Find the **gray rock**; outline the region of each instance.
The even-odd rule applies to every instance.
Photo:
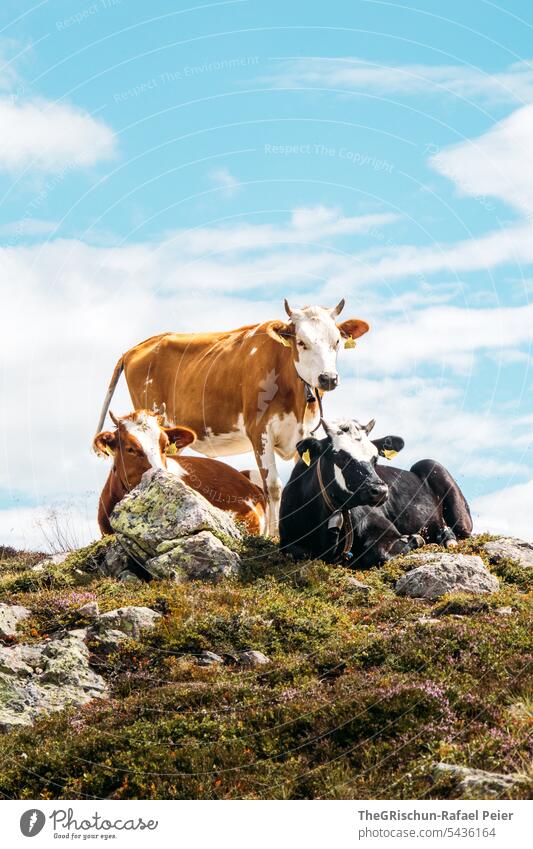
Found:
[[[524,541],[517,538],[508,537],[503,538],[485,543],[483,547],[491,563],[497,563],[506,557],[515,561],[521,566],[527,568],[533,568],[533,543]]]
[[[415,554],[410,557],[410,562],[420,564],[415,568],[403,575],[396,583],[396,590],[398,594],[417,598],[436,599],[447,593],[453,592],[494,593],[498,591],[499,585],[497,578],[488,571],[479,556],[445,553],[428,553],[426,554]]]
[[[106,691],[105,681],[89,667],[89,652],[83,641],[76,635],[68,633],[60,639],[49,640],[30,646],[21,645],[0,650],[0,730],[6,731],[19,726],[31,725],[39,715],[61,710],[68,706],[80,706],[95,698],[102,697]]]
[[[11,605],[0,603],[0,637],[4,638],[16,636],[18,624],[28,618],[31,614],[30,610],[22,606],[16,605]]]
[[[224,663],[224,659],[219,655],[210,651],[203,651],[196,657],[196,661],[199,666],[209,666],[216,665]]]
[[[117,631],[128,637],[135,639],[139,638],[142,630],[152,630],[161,617],[160,613],[147,607],[125,606],[100,615],[95,622],[92,629],[93,633],[100,634],[111,631]]]
[[[365,594],[370,593],[372,588],[368,585],[360,581],[353,576],[346,576],[345,582],[349,587],[355,591],[364,592]]]
[[[120,630],[114,629],[110,629],[100,632],[91,630],[86,633],[86,639],[90,641],[91,646],[98,649],[98,651],[106,653],[114,651],[118,646],[128,638],[126,633]]]
[[[456,780],[457,789],[463,793],[478,798],[496,798],[518,785],[528,785],[530,781],[527,776],[518,773],[500,774],[441,762],[436,765],[434,771],[435,778],[450,776]]]
[[[215,581],[223,577],[227,577],[238,574],[240,569],[240,557],[209,531],[202,531],[196,534],[174,541],[174,547],[165,553],[150,559],[145,563],[145,567],[153,577],[179,580],[183,578]]]
[[[77,612],[85,618],[90,619],[96,619],[99,615],[99,606],[97,601],[92,601],[83,605],[79,608]]]
[[[72,552],[60,552],[52,555],[40,561],[32,567],[33,571],[44,571],[48,567],[52,565],[59,565],[65,561],[69,556]]]
[[[238,656],[239,664],[245,667],[251,668],[268,664],[272,661],[260,651],[252,650],[247,650],[249,651],[240,652]]]
[[[500,615],[501,616],[507,616],[512,615],[513,611],[512,607],[507,606],[505,607],[500,607],[495,609],[496,614]]]
[[[121,583],[124,583],[132,585],[143,585],[141,579],[129,570],[126,569],[119,574],[118,579]]]
[[[115,507],[109,520],[117,537],[108,548],[100,569],[103,574],[134,583],[136,577],[129,568],[132,558],[154,578],[180,580],[188,578],[214,580],[224,576],[235,575],[240,571],[240,558],[232,548],[232,542],[236,545],[242,537],[241,533],[230,514],[211,505],[203,496],[191,489],[176,476],[161,470],[151,470],[143,476],[140,484]]]
[[[128,555],[118,540],[114,540],[106,547],[105,558],[98,564],[98,571],[103,575],[107,577],[119,578],[122,573],[128,570]]]
[[[231,516],[212,505],[198,493],[191,489],[176,476],[161,470],[151,470],[144,475],[140,484],[115,507],[110,518],[111,525],[128,552],[132,543],[136,544],[141,551],[153,557],[171,550],[180,538],[206,530],[212,531],[220,536],[237,541],[241,538],[241,534]]]

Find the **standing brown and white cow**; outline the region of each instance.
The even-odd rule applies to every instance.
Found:
[[[297,442],[306,437],[319,421],[318,405],[314,397],[338,386],[337,355],[342,337],[350,347],[354,340],[368,331],[368,323],[358,319],[350,319],[338,324],[336,320],[344,305],[344,299],[334,308],[312,306],[292,310],[285,300],[288,322],[273,320],[225,332],[180,334],[168,333],[150,338],[127,351],[117,362],[104,403],[97,431],[101,431],[112,396],[120,375],[124,371],[134,407],[153,409],[165,404],[168,423],[188,426],[197,433],[194,449],[210,457],[237,454],[253,450],[262,479],[268,505],[268,533],[276,535],[281,491],[281,483],[276,466],[276,454],[287,460],[295,456]]]

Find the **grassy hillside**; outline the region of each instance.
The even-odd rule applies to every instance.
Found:
[[[109,656],[95,650],[91,662],[110,684],[110,698],[40,720],[34,727],[5,734],[0,772],[0,791],[6,798],[52,798],[450,798],[458,793],[449,780],[432,781],[433,763],[443,761],[500,772],[527,772],[533,704],[531,687],[531,576],[511,562],[500,564],[501,592],[493,596],[448,596],[434,603],[396,597],[392,585],[409,564],[405,559],[371,572],[354,572],[313,561],[295,567],[267,540],[250,540],[245,552],[246,578],[215,585],[160,582],[135,586],[101,578],[92,570],[102,544],[75,553],[64,564],[32,572],[37,556],[6,551],[0,562],[0,601],[24,605],[34,611],[18,638],[28,642],[83,623],[76,608],[96,598],[102,612],[127,604],[146,605],[165,614],[156,629],[137,641],[128,641]],[[242,670],[231,656],[247,648],[263,651],[273,662],[263,667]],[[225,664],[201,668],[194,659],[203,649],[227,655]],[[460,550],[479,553],[480,538],[461,544]],[[353,576],[372,586],[369,594],[353,585]],[[527,794],[525,787],[510,792],[515,799]]]

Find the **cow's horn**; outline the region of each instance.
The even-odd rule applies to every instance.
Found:
[[[292,312],[287,299],[285,297],[284,302],[284,304],[285,310],[289,318],[292,318]]]
[[[116,416],[115,416],[111,410],[109,410],[109,415],[113,423],[118,427],[119,423],[119,421]]]
[[[336,307],[335,307],[331,310],[331,314],[333,318],[337,317],[341,312],[343,309],[345,305],[345,300],[343,297],[339,302]]]

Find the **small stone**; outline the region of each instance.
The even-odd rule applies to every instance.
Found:
[[[272,661],[260,651],[251,650],[238,653],[238,660],[240,665],[250,668],[268,664]]]
[[[60,552],[52,555],[40,561],[33,567],[33,571],[42,571],[48,567],[52,565],[59,565],[62,563],[70,556],[71,552]]]
[[[154,628],[157,622],[161,617],[160,613],[147,607],[127,606],[99,615],[93,627],[95,632],[107,632],[113,630],[119,631],[134,639],[139,639],[142,630],[150,630]]]
[[[97,601],[91,601],[79,607],[77,612],[87,619],[91,619],[95,618],[99,616],[99,606]]]
[[[175,540],[172,549],[147,561],[145,567],[153,577],[162,578],[170,577],[179,581],[182,575],[191,580],[203,580],[216,581],[223,577],[228,577],[239,574],[240,568],[240,556],[224,545],[211,531],[202,531],[196,534]]]
[[[346,576],[345,582],[349,587],[355,591],[365,592],[365,594],[371,592],[371,587],[368,585],[360,581],[353,576]]]
[[[0,730],[7,731],[17,727],[31,725],[39,715],[57,711],[69,706],[80,706],[95,698],[105,695],[106,688],[105,681],[89,667],[89,651],[83,642],[76,634],[68,633],[58,639],[48,640],[32,645],[21,645],[0,649]]]
[[[420,624],[425,625],[434,625],[441,624],[441,620],[437,618],[427,617],[421,617],[416,621]]]
[[[196,657],[196,661],[199,666],[209,666],[224,663],[224,659],[219,655],[210,651],[204,651]]]
[[[508,607],[500,607],[495,609],[495,611],[498,615],[503,616],[507,616],[512,615],[513,611],[512,607],[506,606]]]
[[[88,639],[97,646],[100,651],[107,652],[113,651],[123,642],[127,639],[127,635],[122,630],[110,629],[102,631],[101,633],[90,630],[87,635]]]
[[[496,577],[489,572],[479,556],[446,553],[411,554],[410,563],[421,564],[404,575],[396,582],[396,592],[400,595],[433,600],[452,592],[491,593],[497,592],[499,588],[499,583]]]
[[[11,605],[0,603],[0,638],[16,636],[18,624],[31,616],[31,611],[22,606],[16,605]]]
[[[483,548],[488,556],[491,563],[498,563],[500,560],[508,558],[515,561],[521,566],[527,568],[533,568],[533,543],[524,541],[520,539],[512,537],[504,537],[497,540],[488,542],[484,544]]]
[[[502,774],[456,765],[449,764],[441,762],[435,765],[434,772],[434,778],[450,776],[456,779],[457,787],[461,792],[477,798],[498,798],[505,792],[517,785],[527,785],[531,782],[526,775],[515,773]]]
[[[129,570],[126,569],[119,574],[118,579],[121,583],[124,583],[132,585],[140,585],[143,583],[139,577]]]

